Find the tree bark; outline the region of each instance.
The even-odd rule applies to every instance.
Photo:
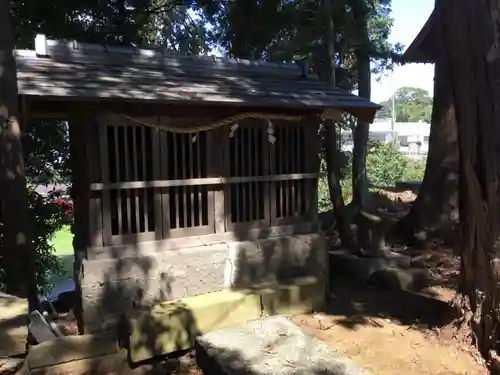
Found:
[[[28,203],[24,164],[24,158],[21,141],[21,133],[18,103],[17,77],[14,54],[14,36],[10,18],[9,0],[0,0],[0,173],[3,227],[3,241],[2,246],[5,282],[8,293],[28,298],[31,309],[37,305],[38,298],[32,249],[33,244],[29,229]]]
[[[338,171],[336,171],[337,144],[335,124],[331,121],[325,121],[325,130],[324,147],[326,158],[328,186],[334,214],[340,239],[343,246],[349,249],[354,249],[354,240],[346,212]],[[331,0],[324,0],[323,7],[325,18],[324,38],[325,40],[325,79],[330,85],[335,85],[335,50],[334,39],[335,33],[333,19],[333,13]]]
[[[335,124],[331,121],[325,121],[325,143],[324,148],[326,156],[327,174],[329,191],[338,232],[343,247],[356,252],[356,248],[353,233],[351,230],[349,221],[343,196],[342,189],[338,175],[338,171],[335,170],[335,161],[337,153],[337,144]]]
[[[458,223],[458,160],[457,127],[453,102],[453,93],[451,87],[448,67],[442,62],[437,62],[435,66],[434,87],[434,93],[428,156],[424,178],[418,196],[409,213],[396,227],[398,233],[409,239],[413,239],[415,235],[429,231],[449,232],[452,227]]]
[[[352,204],[356,213],[360,212],[366,205],[366,199],[368,192],[368,184],[366,167],[367,149],[367,145],[369,137],[369,124],[365,121],[358,119],[353,138],[354,144],[353,151],[352,174],[353,196]],[[367,20],[368,16],[368,8],[365,0],[354,0],[353,5],[354,20],[356,27],[356,33],[360,41],[355,53],[357,62],[358,78],[358,95],[363,98],[370,99],[371,93],[371,74],[369,53],[368,52],[369,40]]]
[[[450,75],[457,121],[459,153],[459,199],[461,239],[461,290],[467,297],[467,303],[462,307],[470,312],[468,321],[474,333],[474,340],[482,354],[487,357],[495,357],[499,348],[500,330],[500,319],[498,311],[500,272],[500,202],[499,198],[500,134],[499,122],[500,118],[500,34],[499,30],[500,18],[500,0],[456,0],[440,2],[436,7],[439,18],[437,24],[441,29],[438,36],[442,37],[440,44],[443,55],[438,57],[445,62]]]

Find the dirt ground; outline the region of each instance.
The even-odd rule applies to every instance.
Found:
[[[398,374],[413,375],[480,375],[489,374],[474,350],[453,337],[454,328],[446,326],[452,318],[447,304],[419,296],[400,292],[380,291],[369,288],[361,288],[339,282],[333,294],[332,301],[329,311],[320,314],[295,316],[291,319],[306,332],[326,342],[366,369],[378,375],[394,375]],[[438,290],[441,296],[452,297],[453,293],[448,290]]]

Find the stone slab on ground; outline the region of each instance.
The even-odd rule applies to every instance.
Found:
[[[333,251],[329,251],[329,258],[331,273],[342,273],[365,282],[374,272],[391,268],[409,269],[411,265],[411,258],[407,256],[393,252],[388,252],[385,257],[360,257],[345,250],[337,250]]]
[[[198,338],[196,352],[198,365],[206,375],[313,375],[372,375],[367,371],[360,367],[338,352],[331,349],[326,343],[306,334],[297,326],[285,317],[279,316],[273,316],[267,318],[255,320],[240,326],[212,332]]]
[[[250,320],[258,319],[265,315],[283,315],[290,316],[319,310],[323,305],[325,298],[325,290],[324,283],[312,276],[292,279],[282,283],[266,283],[239,290],[225,290],[158,304],[147,310],[138,312],[129,319],[130,325],[130,358],[135,363],[181,350],[185,350],[194,347],[196,337],[210,332],[245,323]]]
[[[433,285],[433,281],[427,269],[414,269],[404,270],[396,268],[388,268],[386,269],[379,270],[371,274],[367,281],[367,284],[381,289],[412,291],[416,292]]]

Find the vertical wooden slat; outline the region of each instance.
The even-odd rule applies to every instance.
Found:
[[[186,164],[186,148],[188,144],[187,140],[187,136],[185,134],[181,134],[181,157],[182,163],[181,167],[182,173],[182,178],[187,178],[188,168]],[[182,226],[187,228],[188,224],[187,217],[188,212],[187,203],[187,199],[188,191],[187,187],[181,188],[182,194],[183,208],[182,212],[183,222]]]
[[[243,176],[248,175],[248,161],[246,156],[247,148],[249,148],[247,144],[248,140],[248,136],[250,131],[250,124],[246,123],[248,125],[241,128],[241,172]],[[242,190],[241,194],[242,208],[241,212],[242,218],[241,216],[241,221],[247,221],[248,209],[248,191],[249,183],[243,183],[240,185]]]
[[[302,122],[299,122],[297,128],[296,139],[296,154],[295,161],[297,168],[297,173],[304,173],[302,166],[302,147],[301,147],[303,139],[302,138]],[[297,190],[296,209],[300,217],[303,210],[302,206],[303,196],[303,185],[304,187],[303,181],[299,181],[297,185]]]
[[[118,126],[114,124],[113,128],[114,140],[114,146],[115,168],[116,168],[115,175],[116,181],[119,182],[121,181],[120,170],[120,165],[119,142],[119,137]],[[118,235],[123,234],[122,221],[122,210],[121,191],[117,191],[116,199],[117,209],[118,231]]]
[[[274,143],[270,143],[266,131],[262,131],[256,141],[261,142],[263,150],[262,162],[264,175],[274,175],[278,173],[276,166],[276,161],[277,153],[276,155],[277,144],[279,141],[279,129],[274,125],[274,129],[276,140]],[[264,215],[267,224],[272,226],[276,222],[277,210],[276,212],[277,196],[276,192],[279,182],[271,183],[264,183],[264,197],[265,202],[264,209]]]
[[[247,143],[247,152],[246,156],[248,172],[248,176],[255,176],[256,174],[253,167],[253,163],[252,150],[255,154],[255,148],[253,147],[252,140],[254,136],[256,128],[254,127],[249,127]],[[250,222],[256,220],[255,209],[257,202],[254,201],[255,197],[254,196],[254,190],[255,183],[251,182],[248,185],[249,206],[248,209],[249,210],[248,215]]]
[[[289,147],[290,155],[288,155],[290,159],[291,169],[288,173],[298,173],[296,159],[295,160],[297,150],[296,147],[296,142],[295,140],[297,132],[297,128],[295,123],[290,123],[290,142]],[[291,196],[290,203],[290,215],[293,217],[297,216],[296,194],[295,189],[296,181],[290,181]]]
[[[197,133],[196,152],[197,163],[198,169],[196,173],[198,178],[205,177],[202,174],[202,162],[206,159],[201,154],[202,133]],[[200,226],[203,225],[203,214],[202,205],[204,204],[203,199],[202,190],[203,192],[204,187],[198,187],[197,191],[198,191],[197,195],[198,207],[198,221]],[[209,135],[209,133],[205,133],[204,137]],[[209,148],[210,152],[214,149]],[[205,141],[208,142],[208,140]]]
[[[154,223],[155,239],[160,240],[163,236],[163,232],[162,221],[163,219],[161,190],[155,188],[153,190],[154,198],[153,196],[154,208]],[[153,179],[155,180],[159,179],[161,175],[160,164],[159,134],[159,130],[155,128],[156,129],[151,129],[152,155],[153,163]],[[155,120],[159,122],[159,119]]]
[[[290,148],[292,137],[293,129],[292,124],[286,124],[285,122],[285,127],[287,131],[286,138],[285,154],[284,161],[286,164],[286,173],[293,173],[292,170],[293,162]],[[292,187],[293,181],[286,181],[286,205],[285,216],[288,217],[292,216],[293,209],[292,204]]]
[[[253,159],[253,166],[256,176],[260,175],[259,170],[259,153],[257,152],[259,145],[258,147],[260,129],[256,128],[253,135],[254,150]],[[260,193],[261,187],[261,183],[255,183],[255,212],[256,218],[260,220],[261,216],[261,207],[260,203],[262,198]],[[268,138],[264,141],[268,142]]]
[[[123,140],[124,144],[124,154],[122,155],[125,160],[125,180],[130,182],[130,165],[129,158],[130,154],[128,134],[129,126],[124,126],[123,128],[124,132],[124,136]],[[131,211],[131,193],[130,189],[126,189],[126,199],[127,221],[127,225],[128,233],[131,233],[132,224]]]
[[[189,178],[195,178],[196,171],[195,170],[195,164],[193,156],[194,152],[193,151],[194,145],[191,136],[188,142],[189,148]],[[196,226],[195,215],[194,206],[195,208],[195,194],[197,187],[189,187],[190,197],[190,210],[191,226],[194,227]],[[196,142],[199,142],[199,133],[195,133],[195,137]]]
[[[136,181],[140,181],[138,170],[138,165],[137,134],[138,126],[132,126],[133,134],[133,139],[132,137],[133,146],[132,150],[133,152],[133,169],[134,167],[133,180]],[[140,221],[139,194],[139,190],[135,190],[134,194],[135,214],[136,230],[138,234],[140,231]]]
[[[101,160],[102,182],[106,183],[110,183],[109,168],[109,164],[108,135],[107,128],[105,124],[101,122],[98,123],[99,128],[98,130],[101,156]],[[112,246],[111,215],[110,194],[109,190],[103,191],[103,200],[102,204],[103,214],[103,246]]]
[[[234,141],[234,154],[235,172],[235,176],[241,176],[240,159],[240,145],[242,136],[241,129],[241,125],[236,131]],[[235,188],[233,190],[235,194],[235,198],[234,201],[236,205],[235,210],[235,215],[236,217],[234,221],[239,222],[241,221],[240,212],[240,203],[241,199],[240,188],[241,184],[235,184]],[[233,200],[230,201],[233,202]]]
[[[169,172],[168,174],[169,158],[168,139],[169,133],[162,131],[159,134],[159,152],[161,156],[161,161],[160,165],[161,169],[161,178],[166,180],[170,179]],[[169,234],[170,230],[170,190],[164,189],[163,188],[161,196],[162,218],[162,238],[167,238]]]
[[[222,146],[223,144],[222,151],[223,158],[222,168],[222,172],[223,176],[231,176],[231,170],[230,165],[233,159],[230,153],[230,144],[231,140],[229,137],[229,125],[220,130],[220,136],[224,138],[221,142]],[[231,221],[232,221],[231,214],[231,207],[232,193],[231,189],[230,184],[224,184],[222,188],[224,192],[224,218],[225,228],[230,229]]]
[[[282,130],[280,134],[282,138],[281,140],[280,147],[279,163],[280,167],[280,174],[286,173],[286,148],[287,132],[287,128],[282,124],[281,128]],[[280,209],[281,217],[284,217],[286,214],[286,192],[287,188],[286,181],[282,181],[280,184]]]
[[[178,134],[174,133],[172,135],[173,143],[174,163],[173,167],[174,179],[179,179],[178,164]],[[180,212],[179,195],[182,188],[176,187],[170,190],[174,193],[175,207],[175,228],[180,228],[180,217],[179,219]]]
[[[143,181],[147,181],[147,174],[146,151],[146,134],[145,127],[141,125],[141,141],[142,151],[141,149],[142,157]],[[144,189],[143,192],[144,205],[143,206],[144,210],[143,215],[145,232],[148,232],[149,225],[149,221],[148,212],[149,212],[148,203],[147,189]]]

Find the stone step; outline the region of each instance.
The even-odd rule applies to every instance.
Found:
[[[385,257],[360,257],[345,250],[336,250],[334,251],[329,251],[329,257],[331,273],[334,275],[338,273],[343,274],[361,281],[365,283],[373,273],[381,270],[394,268],[407,269],[411,268],[411,258],[407,256],[393,252],[387,252]]]
[[[133,362],[141,362],[151,358],[194,347],[196,337],[210,332],[244,323],[264,316],[277,314],[290,316],[303,313],[309,313],[320,308],[325,299],[325,292],[324,285],[315,277],[303,277],[293,279],[280,283],[269,283],[257,285],[250,288],[237,290],[224,290],[157,304],[150,309],[138,312],[129,319],[130,325],[130,357]]]
[[[368,371],[361,368],[339,352],[331,349],[326,343],[306,334],[297,326],[285,317],[279,316],[274,316],[257,320],[235,327],[212,332],[198,338],[196,347],[197,363],[205,375],[240,375],[244,374],[261,375],[309,375],[314,374],[347,375],[371,375]]]
[[[396,268],[388,268],[376,271],[371,274],[367,281],[367,284],[381,289],[397,290],[418,292],[434,284],[434,280],[430,277],[429,272],[425,269],[414,269],[404,270]]]

